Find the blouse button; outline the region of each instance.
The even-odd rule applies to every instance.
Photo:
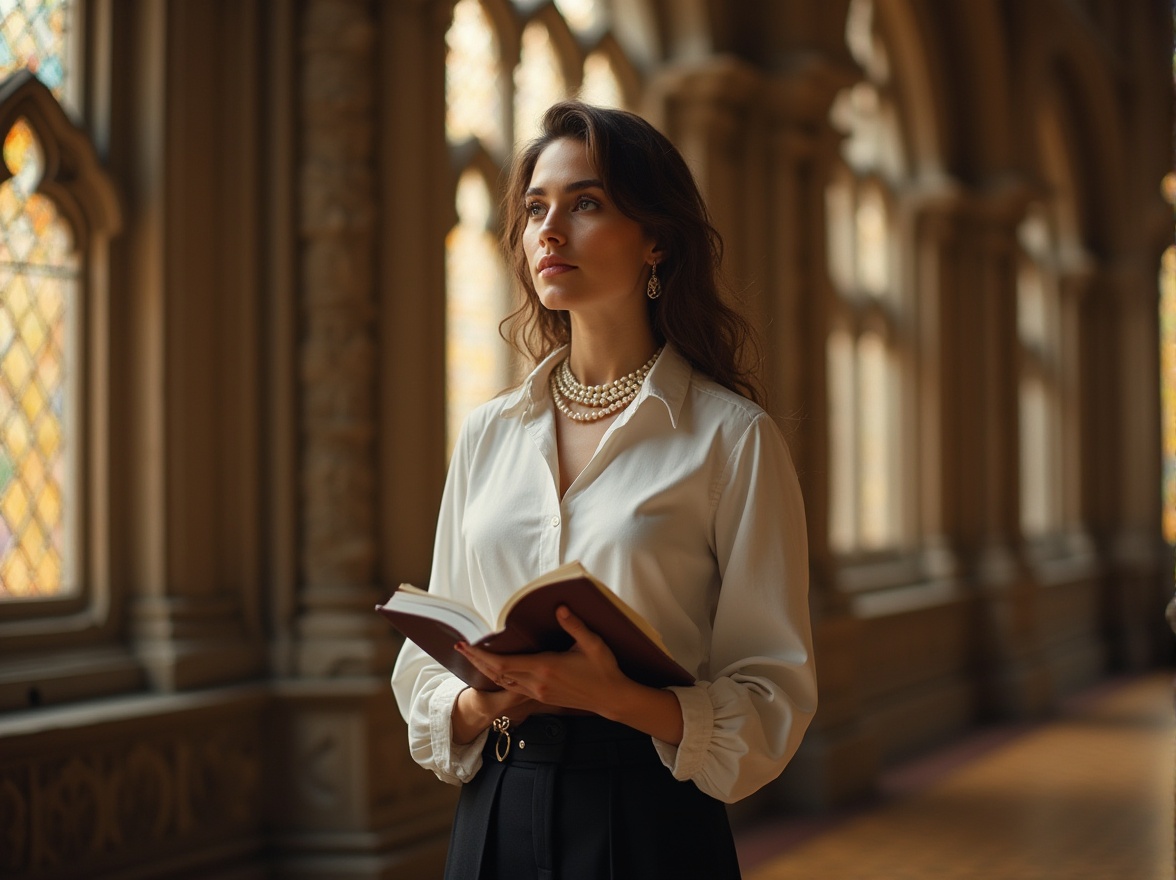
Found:
[[[551,518],[551,525],[554,527],[558,527],[560,524],[560,518],[557,514]]]

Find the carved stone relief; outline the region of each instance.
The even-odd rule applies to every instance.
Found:
[[[34,760],[0,765],[0,874],[6,877],[33,876],[73,877],[91,873],[99,866],[129,865],[167,850],[170,856],[190,851],[197,860],[202,842],[256,831],[261,813],[260,733],[255,723],[229,727],[195,726],[180,734],[149,739],[137,738],[78,750],[72,739],[65,748],[43,749]]]

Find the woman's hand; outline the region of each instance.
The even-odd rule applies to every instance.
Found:
[[[557,610],[557,620],[575,642],[567,652],[523,655],[497,655],[462,643],[456,647],[482,673],[505,688],[505,693],[539,704],[589,712],[623,723],[670,743],[679,743],[682,735],[682,718],[679,703],[671,692],[647,687],[634,682],[619,669],[614,655],[605,643],[564,605]]]

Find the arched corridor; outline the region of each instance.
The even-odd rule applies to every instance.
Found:
[[[1171,765],[1147,779],[1148,761],[1171,760],[1173,630],[1163,618],[1176,571],[1176,381],[1161,388],[1161,361],[1176,375],[1172,9],[1169,0],[13,0],[0,4],[0,800],[0,876],[45,880],[435,880],[447,849],[456,791],[414,763],[388,681],[401,640],[372,610],[402,583],[425,584],[454,432],[469,408],[517,379],[522,358],[504,348],[497,325],[513,301],[500,247],[502,167],[545,103],[572,93],[639,112],[667,135],[691,165],[723,241],[727,285],[761,331],[766,409],[783,429],[803,492],[819,702],[815,719],[787,769],[734,808],[754,880],[983,876],[989,880],[1069,880],[1051,869],[1075,853],[1082,880],[1153,880],[1117,855],[1143,851],[1158,816],[1171,843]],[[1169,307],[1162,345],[1159,274],[1165,264]],[[1154,807],[1134,797],[1159,778]]]

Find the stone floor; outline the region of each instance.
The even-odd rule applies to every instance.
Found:
[[[1171,880],[1174,876],[1173,840],[1176,718],[1170,672],[1108,682],[1071,700],[1050,723],[993,727],[949,748],[887,773],[874,804],[817,820],[792,819],[743,831],[738,840],[746,880],[1126,880]]]

